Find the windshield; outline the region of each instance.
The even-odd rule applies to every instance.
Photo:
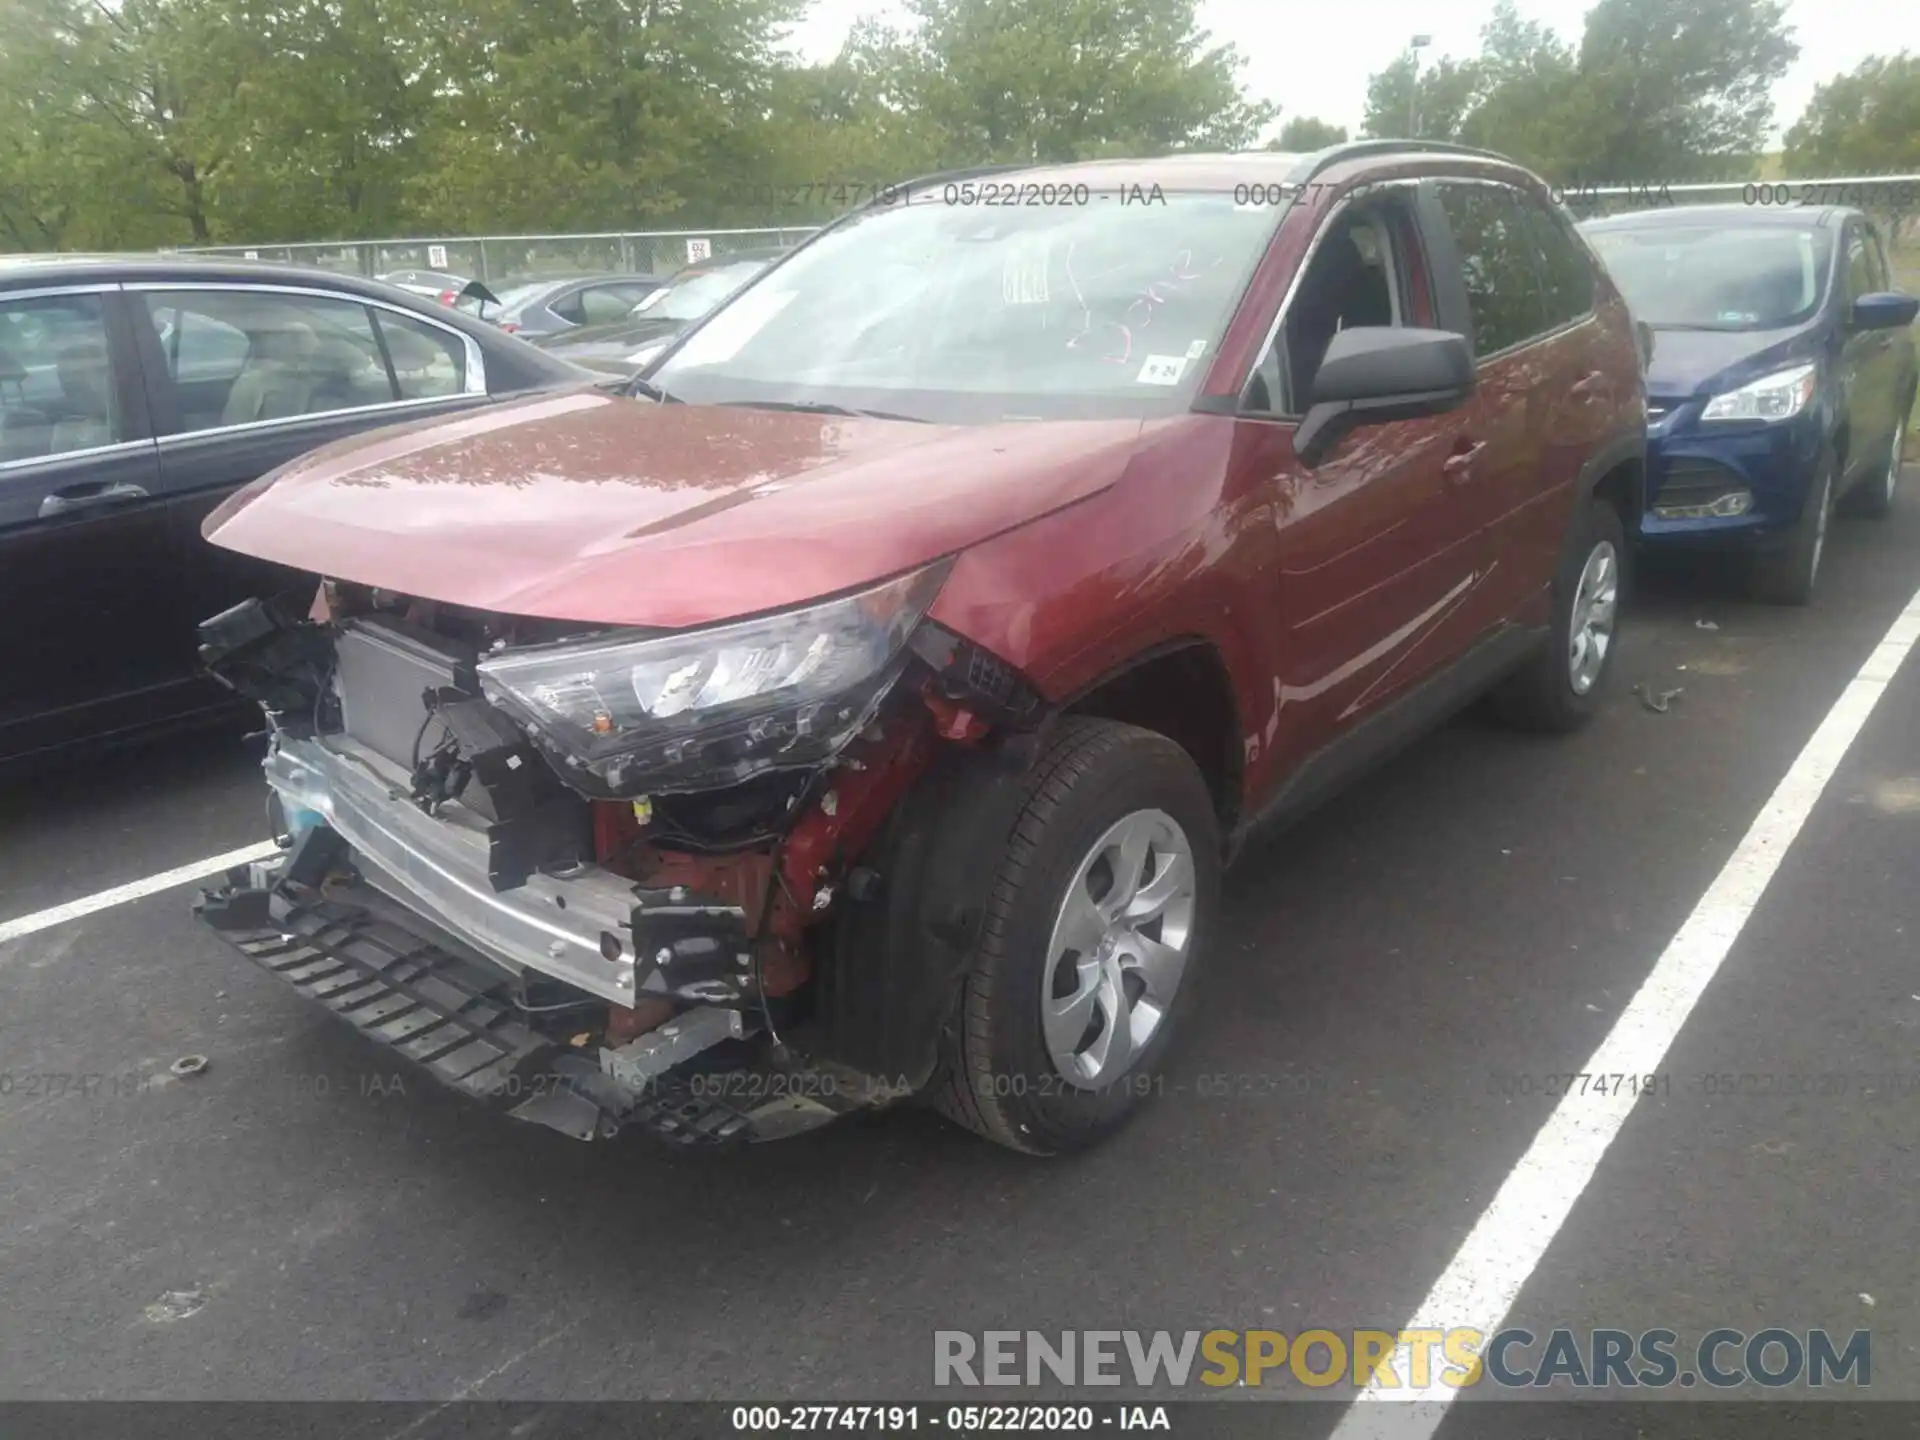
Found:
[[[730,294],[765,269],[769,262],[764,259],[727,265],[680,277],[642,299],[631,312],[634,318],[664,319],[689,322],[702,318]]]
[[[1089,203],[1011,208],[948,204],[939,191],[904,205],[863,212],[828,231],[732,300],[647,376],[651,382],[686,401],[820,403],[954,421],[1164,413],[1184,409],[1277,221],[1273,207],[1236,205],[1231,195],[1156,192],[1151,201],[1095,192]]]
[[[1739,331],[1780,328],[1808,318],[1821,303],[1832,250],[1831,233],[1817,229],[1702,227],[1649,228],[1588,233],[1636,317],[1657,328]]]

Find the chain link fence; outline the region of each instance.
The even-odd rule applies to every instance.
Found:
[[[336,272],[375,277],[405,270],[431,270],[494,283],[578,274],[647,273],[666,276],[700,259],[745,251],[788,247],[815,231],[816,226],[650,232],[609,232],[578,234],[428,237],[359,242],[305,242],[275,245],[183,247],[171,253],[194,253],[302,264]]]
[[[816,225],[732,229],[429,237],[353,242],[302,242],[274,245],[186,247],[179,251],[281,261],[371,277],[408,269],[442,271],[491,283],[573,273],[650,273],[666,275],[706,256],[793,245],[816,231]],[[1770,181],[1593,183],[1575,182],[1554,186],[1557,195],[1579,219],[1643,208],[1701,204],[1729,204],[1773,208],[1849,205],[1873,214],[1890,246],[1902,251],[1909,271],[1920,266],[1920,174]]]

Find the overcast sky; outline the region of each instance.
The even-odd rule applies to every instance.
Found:
[[[1388,66],[1416,32],[1433,36],[1426,58],[1449,54],[1462,58],[1477,52],[1479,31],[1494,6],[1491,0],[1329,0],[1307,5],[1296,0],[1201,0],[1199,21],[1219,41],[1233,41],[1246,61],[1241,77],[1250,96],[1279,102],[1283,118],[1311,114],[1358,132],[1368,76]],[[1799,117],[1817,85],[1854,66],[1869,54],[1920,49],[1920,4],[1912,0],[1791,0],[1787,14],[1802,56],[1774,92],[1776,121],[1782,129]],[[809,60],[831,59],[855,20],[865,14],[897,19],[898,9],[888,0],[813,0],[811,12],[793,34],[794,46]],[[1518,11],[1577,44],[1591,0],[1518,0]]]

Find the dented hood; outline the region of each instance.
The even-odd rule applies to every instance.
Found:
[[[1025,422],[959,427],[726,407],[650,403],[596,392],[524,400],[345,440],[312,452],[233,496],[206,519],[204,535],[217,545],[306,571],[478,609],[603,624],[684,627],[790,606],[910,569],[1088,496],[1119,479],[1142,427],[1139,420]]]

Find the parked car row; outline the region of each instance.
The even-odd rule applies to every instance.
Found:
[[[1882,240],[1867,215],[1843,208],[1779,210],[1725,205],[1651,210],[1588,222],[1583,228],[1635,312],[1656,334],[1648,378],[1650,508],[1640,521],[1640,540],[1651,548],[1739,548],[1750,560],[1754,590],[1764,600],[1803,605],[1813,597],[1830,516],[1839,505],[1869,517],[1888,514],[1898,485],[1907,419],[1915,401],[1917,374],[1912,326],[1920,300],[1894,291]]]
[[[0,583],[12,623],[0,629],[0,762],[195,717],[228,698],[199,671],[194,626],[208,614],[291,575],[205,544],[200,523],[226,496],[305,452],[374,428],[467,410],[525,391],[591,382],[592,377],[461,313],[375,282],[276,264],[172,257],[0,257]]]
[[[455,301],[457,306],[505,330],[532,339],[621,321],[666,283],[661,277],[645,274],[589,274],[564,277],[550,277],[504,287],[497,296],[480,282],[471,283]]]
[[[785,253],[780,248],[737,252],[689,265],[611,322],[552,330],[532,339],[553,353],[580,365],[618,375],[633,375],[665,351],[672,339],[705,316]]]
[[[37,571],[34,611],[86,625],[97,688],[135,644],[178,662],[193,647],[157,592],[195,582],[204,668],[266,713],[282,859],[233,873],[197,908],[242,954],[461,1089],[583,1139],[633,1126],[686,1145],[779,1137],[856,1110],[920,1099],[997,1143],[1040,1155],[1094,1143],[1142,1103],[1208,956],[1223,866],[1408,740],[1469,703],[1532,730],[1577,730],[1608,688],[1633,548],[1717,535],[1804,552],[1809,505],[1820,515],[1806,586],[1768,582],[1776,599],[1810,593],[1830,495],[1894,493],[1901,395],[1912,401],[1914,301],[1892,292],[1865,217],[1836,208],[1756,241],[1724,214],[1665,212],[1666,237],[1616,221],[1578,229],[1539,177],[1484,151],[1382,140],[1318,151],[1028,168],[1023,184],[1160,193],[1158,205],[978,209],[944,202],[953,175],[847,215],[787,254],[723,257],[653,292],[633,320],[526,343],[471,314],[268,267],[1,270],[0,396],[24,448],[0,467],[0,544],[39,545],[68,573],[96,546],[78,527],[146,517],[147,547],[73,585]],[[35,746],[87,735],[91,703],[65,695],[14,722]],[[22,659],[66,677],[67,641],[50,624]],[[142,679],[113,693],[124,718],[161,691]],[[259,577],[242,600],[214,554]]]
[[[579,338],[581,351],[603,369],[608,361],[628,373],[636,366],[626,358],[638,345],[667,337],[717,304],[728,292],[784,252],[780,249],[735,252],[689,265],[669,278],[645,273],[584,272],[494,283],[444,272],[411,270],[390,272],[377,278],[412,294],[429,297],[532,341]],[[642,355],[649,359],[659,346]],[[626,330],[635,337],[626,344]]]

